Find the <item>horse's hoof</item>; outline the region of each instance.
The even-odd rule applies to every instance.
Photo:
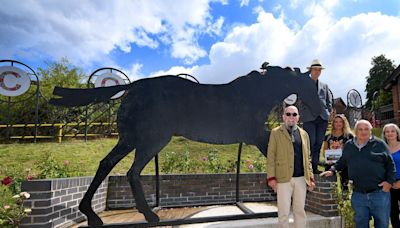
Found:
[[[86,204],[81,202],[81,203],[79,206],[79,210],[85,215],[86,215],[88,221],[88,225],[92,227],[96,227],[104,225],[100,217],[92,210],[91,205]]]
[[[160,219],[157,214],[153,213],[154,212],[150,212],[145,214],[146,221],[150,223],[150,222],[153,223],[158,223]]]
[[[91,227],[98,227],[103,225],[103,223],[101,219],[96,215],[94,216],[88,217],[88,225]]]

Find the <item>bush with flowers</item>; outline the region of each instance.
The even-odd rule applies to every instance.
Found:
[[[43,155],[35,164],[36,169],[38,170],[38,175],[36,176],[40,179],[53,178],[61,178],[70,177],[68,169],[69,165],[69,161],[68,160],[64,161],[64,164],[60,164],[54,157],[50,152],[48,152]]]
[[[237,165],[237,161],[233,161],[229,159],[225,161],[221,157],[219,151],[213,148],[208,151],[206,155],[202,155],[198,157],[198,159],[193,158],[187,150],[183,153],[179,154],[175,152],[165,152],[164,159],[161,165],[161,171],[166,174],[177,173],[232,173],[236,172]],[[248,159],[247,161],[242,160],[241,163],[242,171],[247,172],[265,172],[266,159],[261,153],[253,160]]]
[[[0,187],[0,227],[18,227],[24,217],[25,218],[31,211],[31,209],[24,206],[24,201],[30,198],[30,194],[26,192],[22,192],[14,195],[10,188],[11,183],[8,178],[4,178]]]
[[[47,178],[55,178],[68,177],[70,176],[69,167],[69,161],[65,160],[63,163],[57,162],[50,153],[45,153],[35,164],[35,170],[27,169],[23,170],[21,166],[4,168],[1,171],[7,175],[1,180],[0,191],[0,227],[18,227],[22,219],[28,215],[31,209],[24,207],[24,201],[30,197],[29,193],[25,192],[20,193],[22,181],[29,180],[36,178],[42,179]],[[35,175],[31,174],[35,171]]]
[[[223,173],[227,171],[227,170],[226,166],[225,168],[219,157],[218,151],[214,149],[212,149],[208,152],[207,156],[202,159],[204,163],[202,163],[205,168],[205,172],[208,173]]]
[[[266,160],[265,156],[260,153],[257,158],[253,161],[249,160],[245,160],[247,161],[245,162],[247,170],[245,171],[252,172],[265,172],[266,170]]]

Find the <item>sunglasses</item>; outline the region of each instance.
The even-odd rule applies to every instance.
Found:
[[[299,114],[295,113],[286,113],[284,114],[288,117],[292,116],[295,117]]]

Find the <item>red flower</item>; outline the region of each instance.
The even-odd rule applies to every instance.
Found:
[[[8,176],[4,178],[1,182],[3,185],[8,186],[12,184],[13,182],[12,178]]]
[[[27,180],[31,180],[35,178],[31,175],[28,175],[27,178]]]

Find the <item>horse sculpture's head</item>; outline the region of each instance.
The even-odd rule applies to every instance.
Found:
[[[258,88],[267,92],[263,93],[263,99],[269,102],[276,104],[280,103],[291,94],[296,94],[301,103],[299,110],[301,118],[301,121],[311,121],[318,117],[322,113],[321,104],[317,92],[315,82],[309,77],[308,73],[302,73],[298,70],[294,71],[290,69],[286,69],[274,66],[268,66],[266,76],[254,71],[247,75],[255,80]]]

